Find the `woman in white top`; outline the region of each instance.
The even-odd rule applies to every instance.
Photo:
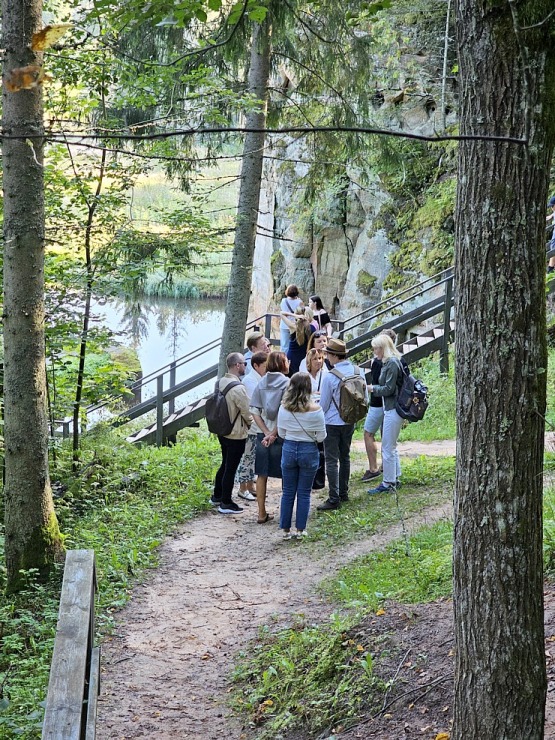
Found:
[[[286,287],[285,295],[280,304],[280,310],[282,314],[285,313],[293,314],[297,308],[304,304],[299,296],[299,291],[297,286],[292,284]],[[286,322],[284,317],[282,315],[280,323],[280,351],[287,353],[289,347],[290,335],[290,329]]]
[[[323,376],[329,372],[325,364],[323,352],[312,348],[307,354],[305,362],[306,370],[311,379],[313,396],[314,400],[318,401],[320,396],[320,392]]]
[[[310,506],[310,497],[313,480],[319,464],[318,442],[322,442],[327,437],[323,410],[312,400],[312,387],[310,375],[298,372],[292,376],[289,386],[285,392],[278,414],[278,435],[284,439],[281,458],[282,472],[282,494],[280,514],[280,528],[284,530],[284,539],[292,539],[291,526],[293,507],[296,499],[296,536],[306,535],[306,527]]]

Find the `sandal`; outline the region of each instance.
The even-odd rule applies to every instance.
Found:
[[[258,525],[259,524],[264,524],[274,519],[274,515],[270,514],[267,513],[264,519],[260,520],[261,519],[257,520]]]

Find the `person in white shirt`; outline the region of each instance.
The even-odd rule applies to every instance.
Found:
[[[286,287],[285,295],[280,304],[280,312],[286,312],[293,314],[298,307],[303,305],[303,302],[299,296],[299,291],[297,286],[293,284]],[[290,330],[282,315],[280,323],[280,350],[285,353],[288,351],[290,338]]]
[[[287,389],[284,394],[277,421],[278,434],[284,440],[282,451],[282,495],[280,511],[280,527],[284,532],[284,539],[291,539],[291,525],[293,508],[296,500],[296,535],[300,537],[306,534],[306,525],[310,508],[310,497],[314,476],[319,464],[318,443],[325,439],[326,433],[324,414],[320,407],[312,400],[312,386],[309,374],[299,372],[294,374]]]
[[[255,469],[256,435],[260,431],[254,420],[248,432],[245,449],[235,476],[235,483],[239,485],[239,497],[248,501],[256,501],[256,496],[255,479],[256,481]],[[250,363],[253,371],[243,377],[242,382],[250,402],[253,392],[261,378],[265,375],[268,356],[265,351],[260,351],[251,356]]]

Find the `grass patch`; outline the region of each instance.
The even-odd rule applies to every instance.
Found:
[[[312,737],[323,728],[328,728],[332,735],[334,724],[348,717],[356,716],[362,704],[370,705],[373,691],[378,695],[380,682],[374,677],[372,655],[348,635],[353,620],[333,614],[328,623],[322,625],[308,624],[299,616],[292,627],[272,634],[267,626],[261,629],[259,642],[247,653],[242,654],[233,677],[238,686],[234,695],[234,706],[249,716],[251,725],[259,728],[255,737],[276,740],[287,737],[289,731],[300,726]]]
[[[332,580],[324,584],[323,589],[327,595],[351,607],[364,607],[365,611],[376,611],[386,599],[399,601],[403,603],[424,603],[452,594],[452,549],[453,527],[451,521],[440,521],[432,526],[423,528],[406,540],[398,540],[383,551],[370,553],[344,569]]]
[[[352,476],[350,484],[350,501],[342,506],[339,510],[322,513],[313,512],[309,524],[311,540],[331,545],[340,545],[375,533],[424,509],[452,501],[455,470],[455,457],[427,457],[423,456],[411,460],[403,461],[403,485],[396,497],[388,493],[370,496],[366,492],[372,484],[360,482],[358,474]]]

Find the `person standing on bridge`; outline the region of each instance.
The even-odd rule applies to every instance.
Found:
[[[239,353],[230,353],[226,359],[227,373],[218,381],[220,392],[224,391],[229,384],[235,384],[225,395],[230,420],[234,420],[233,428],[227,436],[218,435],[222,456],[222,461],[215,478],[213,495],[210,500],[211,504],[218,507],[218,512],[222,514],[237,514],[243,512],[243,508],[237,505],[232,499],[235,475],[245,448],[248,431],[253,421],[252,416],[249,411],[249,400],[246,390],[241,381],[245,374],[245,360],[243,355]]]

